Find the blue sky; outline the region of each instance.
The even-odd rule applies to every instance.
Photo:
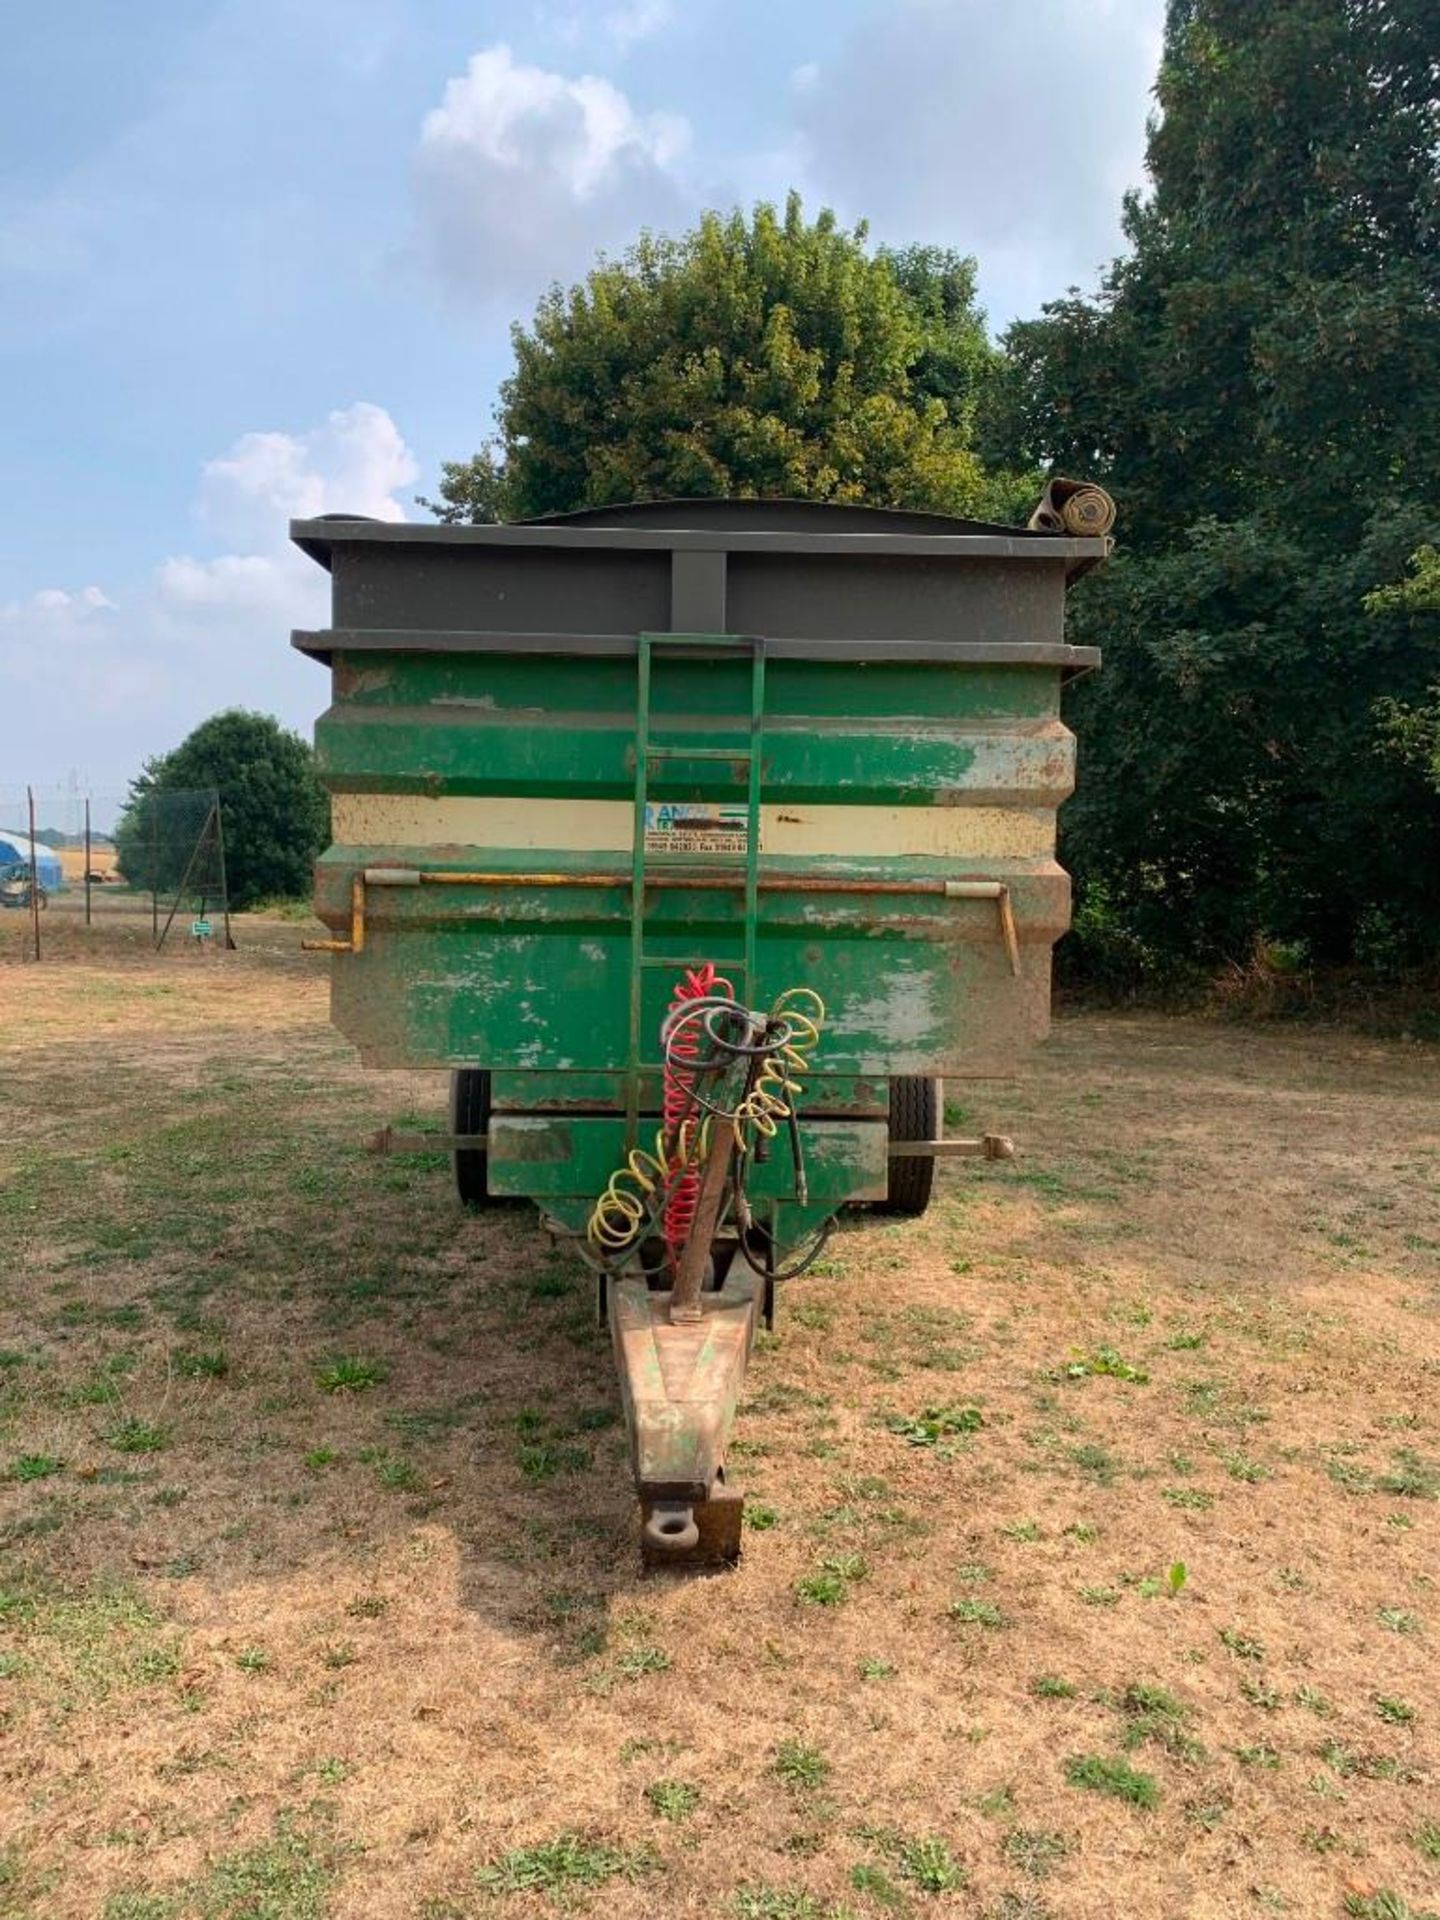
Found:
[[[527,316],[548,280],[579,277],[600,245],[617,250],[642,226],[683,227],[702,206],[781,197],[791,184],[890,241],[938,241],[978,255],[982,296],[996,329],[1093,274],[1117,248],[1120,193],[1138,183],[1163,0],[469,0],[51,0],[0,41],[0,666],[0,815],[24,781],[118,793],[140,762],[221,705],[261,706],[304,730],[326,700],[322,674],[287,649],[290,626],[324,622],[323,580],[284,543],[289,513],[347,508],[413,517],[443,458],[467,455],[486,436],[513,318]]]

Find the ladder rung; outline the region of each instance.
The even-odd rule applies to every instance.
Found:
[[[690,748],[647,746],[645,752],[647,760],[669,760],[744,763],[748,765],[753,757],[752,750],[739,748],[700,747]]]
[[[746,961],[738,960],[717,959],[714,955],[701,956],[641,955],[639,963],[642,968],[670,968],[674,969],[699,967],[708,964],[715,964],[717,971],[734,970],[742,972],[748,971]]]
[[[710,649],[718,651],[754,652],[758,636],[725,634],[642,633],[639,640],[652,651],[666,647],[673,647],[682,651],[689,649]]]

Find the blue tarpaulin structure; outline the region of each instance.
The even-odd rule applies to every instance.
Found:
[[[16,866],[23,867],[28,874],[31,858],[31,844],[28,837],[0,828],[0,872]],[[35,847],[36,876],[41,887],[47,892],[57,892],[63,884],[63,869],[57,854],[50,848],[38,843]]]

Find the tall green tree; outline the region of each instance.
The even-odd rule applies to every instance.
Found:
[[[1426,699],[1415,704],[1392,699],[1381,701],[1380,716],[1392,748],[1409,762],[1425,769],[1436,788],[1440,790],[1440,676],[1429,687]],[[1366,606],[1376,614],[1407,613],[1422,617],[1440,615],[1440,550],[1427,542],[1412,557],[1412,571],[1406,579],[1375,590],[1367,597]]]
[[[149,760],[134,781],[116,831],[117,863],[132,884],[164,890],[180,886],[204,823],[205,805],[186,807],[183,796],[218,793],[222,811],[226,875],[231,906],[241,910],[268,898],[296,897],[309,891],[311,865],[329,837],[329,805],[316,775],[312,748],[271,716],[236,709],[219,713],[197,726],[175,750]]]
[[[1093,943],[1154,964],[1244,957],[1259,936],[1295,941],[1318,962],[1424,954],[1440,935],[1440,813],[1417,768],[1389,749],[1384,714],[1421,696],[1437,664],[1434,614],[1368,599],[1433,532],[1440,501],[1439,113],[1432,0],[1171,0],[1148,154],[1152,191],[1125,206],[1129,248],[1091,300],[1074,294],[1007,335],[1008,369],[983,421],[982,446],[1007,460],[1051,463],[1102,478],[1120,503],[1121,557],[1077,597],[1076,628],[1106,646],[1106,670],[1073,703],[1082,743],[1082,784],[1067,814],[1066,852],[1080,884],[1080,923]]]
[[[782,214],[763,204],[752,215],[707,213],[694,230],[678,238],[645,235],[617,261],[602,261],[580,285],[546,294],[530,327],[514,327],[515,370],[501,388],[498,443],[469,461],[446,463],[435,512],[451,522],[510,519],[665,496],[782,496],[971,512],[984,510],[994,493],[970,444],[980,394],[998,367],[974,298],[974,262],[937,249],[871,252],[863,226],[847,232],[828,211],[809,222],[793,193]]]

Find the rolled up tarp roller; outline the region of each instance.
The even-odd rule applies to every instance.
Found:
[[[1114,501],[1104,489],[1092,483],[1052,475],[1027,525],[1033,530],[1066,534],[1076,537],[1102,537],[1109,533],[1114,524],[1116,512]]]

